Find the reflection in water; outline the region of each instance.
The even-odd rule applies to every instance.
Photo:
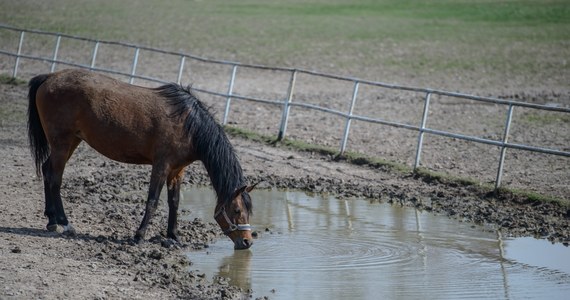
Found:
[[[570,268],[566,267],[570,250],[560,245],[559,252],[552,252],[549,243],[542,241],[520,245],[521,239],[503,240],[494,231],[408,208],[370,202],[362,199],[336,199],[331,197],[311,196],[298,192],[291,192],[258,190],[253,193],[254,215],[250,221],[260,236],[250,250],[234,251],[231,241],[223,239],[201,252],[188,252],[194,268],[206,273],[209,277],[222,276],[229,278],[232,284],[254,291],[254,297],[268,295],[273,299],[305,299],[309,298],[332,299],[435,298],[439,299],[476,298],[510,299],[527,298],[564,298],[570,291]],[[192,212],[189,217],[210,220],[214,209],[213,193],[207,188],[196,188],[185,192],[182,206]],[[549,257],[555,265],[545,263],[539,257]]]
[[[222,259],[219,265],[217,276],[225,277],[230,279],[230,284],[244,288],[246,290],[251,288],[251,279],[250,275],[251,271],[251,266],[252,252],[248,250],[244,250],[242,251],[235,251]]]

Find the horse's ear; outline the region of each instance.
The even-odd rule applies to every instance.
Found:
[[[250,186],[245,185],[237,189],[236,190],[233,194],[232,197],[232,199],[236,198],[236,197],[245,191],[246,192],[251,192],[259,182],[256,183]]]
[[[246,185],[243,186],[235,190],[232,196],[232,199],[236,199],[235,198],[242,193],[247,190],[248,186]]]
[[[254,184],[250,186],[247,186],[245,190],[245,191],[249,193],[254,189],[256,185],[257,185],[262,181],[259,181]]]

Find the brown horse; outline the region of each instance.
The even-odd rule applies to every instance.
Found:
[[[68,232],[75,232],[65,214],[60,193],[63,172],[67,161],[81,141],[85,141],[93,148],[110,159],[126,163],[153,165],[145,213],[135,236],[137,242],[143,239],[149,223],[157,207],[162,187],[167,183],[169,211],[167,237],[178,241],[177,226],[177,212],[179,204],[180,187],[186,166],[197,160],[202,161],[208,173],[217,196],[217,204],[214,217],[225,234],[229,236],[237,249],[248,249],[252,244],[251,226],[247,223],[253,207],[249,193],[254,186],[247,186],[237,157],[224,131],[204,106],[188,89],[175,84],[169,84],[153,89],[127,84],[106,76],[83,70],[64,70],[56,73],[35,76],[29,83],[28,134],[38,176],[43,175],[45,198],[45,214],[48,219],[47,229],[54,232],[59,224]]]

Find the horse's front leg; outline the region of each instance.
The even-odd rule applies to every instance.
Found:
[[[179,241],[178,232],[177,230],[178,226],[177,217],[177,213],[179,205],[180,193],[181,182],[184,174],[184,168],[182,170],[176,173],[176,175],[168,180],[168,197],[169,213],[168,220],[167,237],[177,241]]]
[[[141,241],[144,237],[150,221],[154,214],[157,208],[160,194],[166,180],[166,173],[164,168],[153,166],[152,171],[149,189],[148,196],[146,204],[145,213],[142,221],[136,233],[134,238],[137,243]]]

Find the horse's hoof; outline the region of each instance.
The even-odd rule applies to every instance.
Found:
[[[174,234],[171,233],[167,234],[167,238],[175,241],[178,242],[180,241],[178,234]]]
[[[76,231],[72,225],[70,224],[66,225],[64,225],[63,228],[64,228],[63,233],[70,236],[74,236],[76,235]]]
[[[175,247],[179,247],[178,248],[182,247],[182,245],[178,240],[170,238],[166,239],[161,241],[161,246],[168,249]]]
[[[143,241],[144,240],[143,237],[137,234],[137,235],[134,236],[133,239],[132,239],[135,244],[141,244]]]
[[[46,228],[47,228],[48,231],[53,232],[57,231],[57,224],[47,224]]]

